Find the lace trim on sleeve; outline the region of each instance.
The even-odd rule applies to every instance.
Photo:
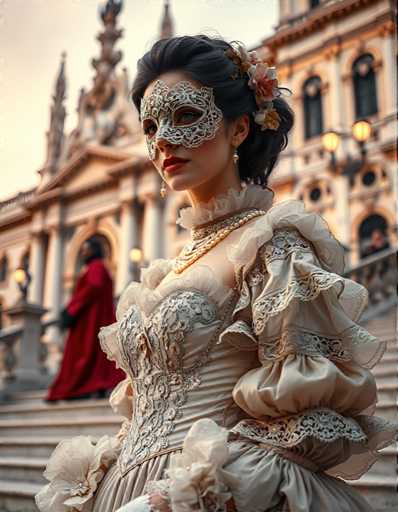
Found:
[[[299,444],[309,437],[313,437],[322,442],[332,442],[340,438],[345,438],[355,442],[365,442],[368,438],[357,422],[350,418],[345,417],[329,409],[325,409],[308,410],[302,413],[263,421],[251,419],[240,421],[231,431],[237,433],[246,438],[259,442],[265,442],[273,445],[287,448],[295,446]]]
[[[244,320],[238,320],[226,328],[220,335],[218,343],[226,342],[240,350],[258,350],[258,343],[257,339],[249,326]]]
[[[281,334],[272,338],[262,338],[259,344],[259,357],[260,361],[268,361],[284,359],[289,354],[300,354],[310,356],[322,356],[335,361],[350,361],[354,359],[364,367],[371,368],[374,362],[379,360],[384,350],[383,344],[379,344],[377,352],[374,351],[374,344],[379,341],[367,331],[358,325],[353,325],[338,335],[322,334],[289,325]]]
[[[338,284],[342,285],[341,292],[344,286],[344,279],[336,274],[330,273],[319,268],[314,267],[314,269],[301,277],[295,276],[291,278],[286,288],[275,290],[266,291],[255,300],[253,304],[253,320],[254,332],[258,335],[263,331],[269,318],[278,314],[287,308],[293,299],[298,299],[302,301],[312,301],[323,291],[327,290]]]

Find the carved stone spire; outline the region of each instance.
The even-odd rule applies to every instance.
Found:
[[[108,0],[106,4],[100,8],[100,16],[106,29],[98,35],[97,39],[101,44],[101,53],[99,59],[93,58],[91,62],[96,72],[96,74],[93,80],[94,84],[91,90],[88,94],[88,106],[95,110],[107,109],[112,102],[113,96],[112,78],[114,77],[114,70],[116,66],[122,58],[122,52],[114,48],[115,42],[123,35],[123,29],[116,29],[117,18],[122,8],[123,4],[122,0]]]
[[[56,80],[55,91],[52,97],[53,103],[51,107],[50,122],[50,127],[46,134],[47,138],[47,155],[45,164],[39,172],[44,180],[45,175],[51,175],[55,173],[57,169],[57,164],[61,153],[64,137],[64,125],[66,114],[64,104],[66,88],[65,69],[66,54],[64,51],[61,56],[61,62],[57,78]]]
[[[174,26],[173,21],[170,14],[170,4],[169,0],[165,0],[163,17],[161,23],[161,29],[159,39],[170,38],[174,36]]]

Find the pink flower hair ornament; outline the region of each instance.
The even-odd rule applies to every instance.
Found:
[[[248,85],[254,92],[256,103],[258,107],[257,111],[253,113],[254,121],[261,126],[261,130],[271,129],[276,131],[280,125],[281,119],[278,113],[274,107],[273,100],[282,95],[282,91],[291,92],[287,89],[278,87],[278,83],[276,73],[276,68],[268,66],[267,62],[259,58],[256,51],[248,52],[243,44],[238,42],[232,42],[231,47],[225,51],[226,56],[239,68],[230,77],[235,80],[246,75],[249,77]]]

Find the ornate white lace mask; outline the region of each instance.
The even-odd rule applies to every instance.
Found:
[[[189,81],[181,81],[169,89],[167,84],[161,80],[157,80],[150,95],[142,98],[140,110],[141,123],[146,137],[149,155],[153,161],[156,157],[157,141],[163,139],[174,145],[182,145],[188,148],[194,148],[199,146],[205,141],[214,138],[223,118],[221,110],[215,105],[213,92],[213,88],[205,87],[196,88]]]

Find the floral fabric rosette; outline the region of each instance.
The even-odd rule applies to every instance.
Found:
[[[227,441],[229,431],[218,426],[212,419],[202,419],[195,422],[190,429],[184,440],[182,452],[171,455],[170,466],[166,473],[168,479],[159,481],[151,481],[147,487],[147,492],[161,494],[167,501],[172,512],[226,512],[227,502],[232,498],[231,489],[238,484],[237,478],[225,470],[222,466],[228,461],[229,453]]]
[[[255,122],[261,126],[261,130],[277,130],[282,120],[274,107],[273,100],[277,97],[281,96],[282,91],[288,91],[288,89],[278,87],[278,83],[275,67],[270,67],[266,61],[259,58],[256,51],[248,52],[242,43],[232,42],[231,47],[226,51],[226,55],[238,66],[239,70],[230,77],[235,79],[246,74],[249,78],[248,83],[249,87],[254,91],[256,103],[259,109],[253,113]]]
[[[78,436],[60,442],[55,449],[44,473],[45,478],[50,481],[36,496],[36,504],[41,512],[90,512],[92,509],[94,493],[107,470],[118,456],[120,443],[119,439],[105,435],[94,444],[89,436]]]

